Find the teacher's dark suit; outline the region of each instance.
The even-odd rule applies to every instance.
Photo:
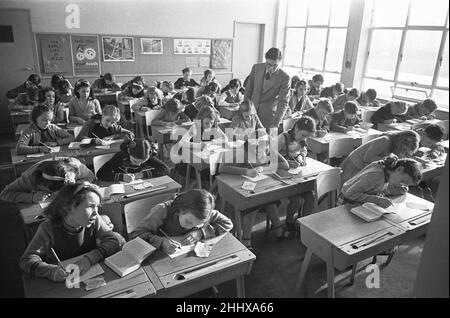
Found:
[[[269,79],[265,79],[266,69],[266,63],[254,64],[245,88],[245,98],[252,100],[256,107],[259,118],[266,129],[269,129],[271,126],[278,127],[281,122],[288,105],[290,85],[290,78],[287,73],[280,69],[271,74]]]

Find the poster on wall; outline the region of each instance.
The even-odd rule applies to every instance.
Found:
[[[212,49],[211,64],[213,69],[226,69],[231,68],[232,43],[232,40],[214,39],[212,42]]]
[[[174,39],[174,54],[196,54],[209,55],[211,52],[211,41],[202,39]]]
[[[102,42],[103,60],[106,62],[116,62],[133,61],[135,60],[134,53],[134,42],[133,37],[117,37],[110,36],[106,37],[102,37]]]
[[[72,72],[72,63],[69,39],[69,37],[64,35],[55,35],[48,34],[40,36],[40,45],[42,62],[43,70],[43,74],[48,75],[52,75],[56,73],[61,74],[68,74]]]
[[[148,38],[141,38],[141,54],[163,54],[163,44],[162,39]]]
[[[91,36],[73,35],[71,36],[74,67],[75,75],[79,75],[100,74],[100,66],[99,53],[98,36]]]

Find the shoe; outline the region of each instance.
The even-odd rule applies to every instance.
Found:
[[[275,230],[283,228],[282,229],[281,234],[279,235],[275,235],[275,237],[279,242],[283,241],[285,237],[284,236],[284,228],[283,224],[280,224],[280,225],[273,227],[273,225],[270,229],[270,231],[277,231]]]
[[[288,233],[287,238],[289,239],[293,239],[296,235],[300,233],[300,230],[296,222],[288,222],[286,221],[284,225],[282,237],[283,236],[284,239],[286,237],[286,233]]]

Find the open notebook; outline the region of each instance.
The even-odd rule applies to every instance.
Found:
[[[101,266],[97,263],[89,268],[84,274],[80,276],[79,282],[83,282],[89,279],[100,275],[104,273],[104,271]],[[83,254],[76,257],[62,261],[63,265],[66,269],[69,264],[73,264],[83,257],[85,255]]]
[[[105,264],[115,271],[118,275],[122,277],[138,269],[141,265],[141,264],[156,248],[142,239],[138,237],[126,243],[121,251],[105,259]]]
[[[389,214],[395,213],[399,210],[397,204],[394,204],[388,208],[383,208],[373,203],[367,202],[369,203],[365,203],[360,206],[352,208],[350,211],[367,222],[372,222],[377,220],[383,217],[384,215]]]
[[[201,257],[208,257],[214,246],[216,244],[227,234],[227,232],[218,236],[207,239],[205,239],[194,244],[187,245],[183,245],[179,248],[177,248],[175,252],[171,254],[166,253],[170,258],[174,258],[188,253],[191,251],[195,251],[196,256]],[[177,236],[173,237],[170,237],[174,240],[180,243],[180,245],[183,240],[183,236]]]

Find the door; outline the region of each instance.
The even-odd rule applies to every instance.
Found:
[[[234,27],[233,63],[233,77],[244,80],[249,74],[253,65],[262,61],[264,36],[264,24],[235,22]]]
[[[35,64],[34,51],[29,14],[29,10],[11,9],[1,9],[0,16],[2,35],[0,42],[0,129],[0,134],[12,133],[12,126],[8,109],[8,101],[5,95],[7,91],[23,83],[31,73],[35,73]],[[6,33],[12,33],[12,37],[5,36]]]

